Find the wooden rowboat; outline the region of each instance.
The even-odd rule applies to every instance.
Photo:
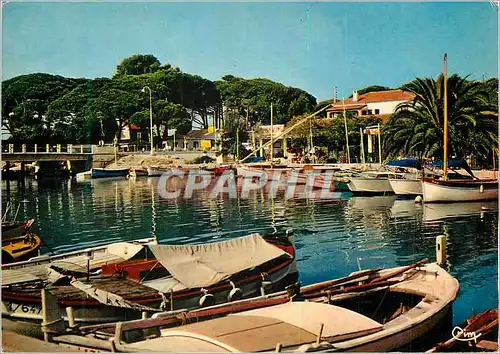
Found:
[[[491,309],[475,315],[467,319],[467,325],[463,329],[457,326],[453,329],[452,338],[443,343],[440,343],[426,352],[426,353],[430,353],[442,351],[451,351],[458,352],[471,351],[475,352],[482,351],[493,351],[498,352],[499,348],[498,343],[498,323],[499,319],[498,314],[498,309]]]
[[[25,260],[37,255],[39,249],[41,245],[41,238],[37,235],[33,233],[27,234],[15,237],[2,238],[2,264],[6,264]]]
[[[72,334],[66,334],[64,327],[58,330],[63,334],[52,337],[53,342],[72,348],[130,352],[156,351],[203,352],[318,351],[385,351],[397,349],[427,334],[448,317],[459,288],[458,281],[435,263],[428,263],[424,260],[409,266],[381,270],[377,269],[353,273],[346,277],[312,285],[301,288],[295,287],[284,292],[196,310],[165,314],[158,314],[149,319],[74,328]],[[57,322],[57,317],[50,313],[45,321]],[[50,307],[49,298],[45,305]]]
[[[149,167],[147,169],[148,176],[151,177],[155,177],[160,176],[169,171],[171,171],[171,168],[150,167]]]
[[[2,296],[2,316],[40,322],[42,318],[41,303],[41,290],[48,288],[62,310],[70,305],[74,310],[75,320],[80,323],[102,322],[141,317],[141,311],[158,312],[163,309],[196,308],[258,295],[263,287],[267,291],[276,291],[297,280],[294,255],[294,247],[289,235],[264,237],[257,234],[227,241],[199,245],[177,246],[148,244],[136,246],[124,243],[108,247],[107,254],[112,255],[122,253],[122,261],[99,262],[88,266],[67,266],[69,258],[53,262],[45,278],[40,274],[42,269],[34,269],[32,281],[3,283]],[[127,260],[123,254],[123,247],[129,247]]]
[[[91,176],[93,179],[96,178],[101,178],[122,177],[126,177],[129,173],[129,169],[128,167],[126,168],[92,168],[91,172]]]
[[[34,219],[31,219],[25,222],[13,221],[3,221],[1,227],[2,234],[1,235],[4,240],[11,237],[17,237],[25,235],[29,230],[34,223]]]
[[[27,291],[31,288],[46,284],[48,280],[48,268],[53,265],[59,266],[71,271],[81,271],[88,268],[92,273],[106,264],[125,261],[135,255],[144,246],[142,245],[156,242],[155,238],[147,238],[126,242],[118,242],[102,246],[93,247],[80,250],[52,256],[45,255],[33,257],[28,260],[2,265],[2,291],[11,288],[19,287]],[[2,297],[2,317],[25,320],[32,318],[37,322],[41,316],[41,307],[32,302],[29,307],[23,306],[24,302],[16,302]]]

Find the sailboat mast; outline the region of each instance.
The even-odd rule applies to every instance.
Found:
[[[273,103],[271,103],[271,138],[270,156],[271,164],[273,163],[273,152],[274,148],[273,133]]]
[[[443,72],[444,80],[444,150],[443,165],[444,179],[447,180],[447,173],[448,151],[448,110],[447,103],[448,105],[447,98],[447,52],[444,55],[444,68]]]
[[[359,133],[361,145],[360,153],[361,151],[359,158],[360,158],[362,163],[364,164],[365,162],[365,145],[363,141],[363,129],[359,128]]]
[[[348,164],[350,164],[350,159],[349,144],[348,135],[347,120],[346,116],[345,103],[344,98],[342,99],[343,109],[343,113],[345,129],[346,142],[346,146],[347,158]]]
[[[378,131],[378,144],[379,160],[379,164],[382,165],[382,159],[381,142],[381,132],[380,125],[379,123],[377,127]]]

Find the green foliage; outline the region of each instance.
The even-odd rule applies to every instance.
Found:
[[[318,103],[314,109],[314,112],[316,112],[332,104],[333,100],[334,99],[327,99],[329,100],[325,100]],[[317,115],[319,116],[317,117],[326,117],[327,115],[326,110],[325,110]]]
[[[73,79],[49,74],[35,73],[37,74],[23,75],[7,80],[2,83],[2,122],[9,130],[15,139],[26,141],[38,141],[45,140],[50,137],[50,127],[46,116],[48,107],[50,103],[70,91],[78,85],[87,81],[83,79]]]
[[[168,129],[176,128],[178,134],[186,133],[195,125],[208,128],[210,117],[222,118],[223,104],[230,109],[235,117],[246,120],[248,111],[249,124],[257,122],[269,123],[271,101],[275,108],[275,123],[286,122],[292,117],[312,110],[316,103],[315,98],[304,91],[264,79],[247,80],[227,75],[217,82],[213,82],[200,76],[182,72],[168,64],[161,65],[157,58],[152,55],[134,55],[119,62],[113,78],[75,79],[46,74],[23,75],[3,82],[2,110],[5,124],[16,139],[61,142],[97,142],[102,139],[109,142],[128,124],[135,124],[145,131],[149,131],[149,113],[150,109],[149,90],[141,92],[146,85],[152,92],[153,129],[157,133],[162,130],[165,136]],[[229,133],[234,135],[233,122],[223,122],[228,128]],[[241,142],[247,137],[241,134]]]
[[[371,85],[373,86],[370,86],[357,90],[358,91],[358,95],[367,94],[365,93],[374,92],[391,90],[391,88],[383,86],[375,85]],[[352,97],[352,96],[353,95],[349,96]]]
[[[152,55],[131,55],[133,56],[123,59],[117,67],[115,76],[130,75],[137,75],[151,73],[158,71],[160,67],[160,63],[156,57]]]
[[[237,148],[239,148],[240,157],[242,157],[242,154],[245,150],[242,143],[248,140],[249,138],[248,130],[246,126],[245,120],[240,117],[236,112],[232,112],[228,116],[224,123],[223,129],[224,133],[222,140],[223,140],[222,147],[223,151],[228,152],[236,156],[237,152]]]
[[[220,104],[220,95],[215,85],[212,81],[206,79],[199,76],[180,72],[169,72],[166,77],[166,81],[170,89],[169,101],[179,104],[186,108],[190,113],[191,119],[194,124],[207,128],[208,126],[208,118],[209,114],[214,114]]]
[[[329,148],[329,151],[338,152],[346,152],[345,122],[343,116],[336,116],[328,126],[324,126],[318,133],[318,137],[315,137],[314,141],[315,145],[325,146]],[[351,156],[351,160],[354,161],[354,156],[359,156],[360,135],[360,129],[365,129],[366,127],[376,125],[380,123],[379,119],[372,116],[356,116],[351,112],[347,112],[346,117],[348,134]]]
[[[404,90],[414,93],[415,97],[413,101],[399,105],[395,113],[389,120],[383,130],[385,153],[392,157],[402,154],[409,156],[442,158],[443,154],[444,90],[444,79],[441,74],[436,80],[431,78],[417,79],[403,86]],[[448,143],[450,156],[464,157],[472,153],[477,156],[487,157],[498,144],[498,101],[495,96],[497,90],[494,79],[483,83],[475,81],[470,81],[457,75],[452,75],[448,80]]]
[[[287,87],[283,85],[264,78],[250,79],[238,78],[230,75],[226,75],[220,80],[215,83],[223,103],[227,108],[237,111],[239,115],[246,118],[248,114],[248,122],[253,125],[259,122],[263,124],[270,124],[270,108],[272,102],[274,107],[274,123],[287,123],[292,117],[312,111],[316,104],[316,99],[306,92],[297,88]]]

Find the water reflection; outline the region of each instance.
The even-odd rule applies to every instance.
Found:
[[[293,228],[296,236],[297,258],[301,282],[306,284],[344,275],[362,268],[388,267],[410,263],[423,258],[435,259],[435,236],[442,234],[448,235],[448,259],[450,270],[461,282],[461,292],[455,306],[456,323],[468,317],[472,312],[495,306],[497,302],[497,203],[432,204],[428,205],[416,204],[411,200],[400,200],[393,196],[367,197],[351,197],[347,195],[341,200],[299,199],[284,199],[284,192],[269,200],[264,190],[252,191],[247,198],[232,199],[222,195],[214,199],[208,197],[207,192],[199,191],[190,200],[174,199],[167,200],[158,195],[158,178],[119,179],[111,180],[91,180],[85,183],[52,180],[28,181],[20,184],[4,181],[2,185],[2,204],[4,208],[9,201],[20,205],[18,219],[36,218],[36,230],[54,252],[65,252],[74,249],[116,241],[156,236],[160,243],[197,243],[235,237],[255,232],[267,233]]]

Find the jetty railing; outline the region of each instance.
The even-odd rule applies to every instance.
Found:
[[[94,145],[88,144],[32,144],[2,144],[2,153],[19,154],[17,153],[36,154],[44,154],[48,153],[53,154],[90,154],[94,153]]]

